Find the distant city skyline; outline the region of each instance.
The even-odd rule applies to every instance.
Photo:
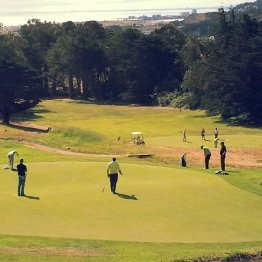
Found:
[[[95,0],[27,0],[14,0],[8,1],[4,0],[0,0],[0,23],[7,25],[16,25],[25,24],[28,19],[36,18],[42,21],[49,21],[64,22],[69,20],[73,21],[94,20],[111,20],[115,18],[114,15],[121,16],[121,11],[125,11],[148,10],[160,10],[176,9],[209,8],[217,8],[224,5],[226,7],[232,5],[234,6],[241,3],[249,2],[251,1],[239,0],[226,0],[222,1],[218,0],[186,0],[182,1],[172,0]]]

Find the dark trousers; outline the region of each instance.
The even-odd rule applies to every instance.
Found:
[[[221,170],[224,171],[225,171],[225,159],[226,157],[225,156],[221,156]]]
[[[205,168],[208,169],[209,169],[209,161],[211,157],[211,154],[207,154],[206,156],[205,154]]]
[[[110,174],[110,184],[111,192],[115,192],[116,190],[116,186],[118,179],[118,174],[117,173],[115,174]]]
[[[186,161],[183,157],[181,161],[181,166],[184,167],[186,167]]]

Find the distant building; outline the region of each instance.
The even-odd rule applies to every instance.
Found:
[[[190,15],[190,12],[182,12],[179,14],[183,17],[186,17]]]
[[[152,19],[158,20],[156,19],[161,19],[163,17],[159,14],[155,15],[152,15]]]
[[[192,9],[191,14],[197,14],[197,9]]]

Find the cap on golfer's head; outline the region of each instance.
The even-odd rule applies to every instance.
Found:
[[[204,146],[202,144],[200,148],[203,149]]]

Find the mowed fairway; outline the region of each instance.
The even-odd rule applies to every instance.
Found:
[[[0,209],[1,215],[0,234],[31,236],[42,236],[106,240],[153,242],[212,243],[262,241],[262,236],[262,200],[261,196],[240,189],[231,185],[221,177],[208,172],[191,168],[187,169],[154,166],[143,164],[121,163],[124,176],[120,176],[117,190],[119,194],[114,196],[109,190],[105,162],[37,162],[27,164],[29,170],[26,188],[27,197],[20,197],[16,196],[17,177],[15,173],[7,170],[1,172],[0,180],[1,188]],[[106,182],[106,187],[103,193],[102,188]]]

